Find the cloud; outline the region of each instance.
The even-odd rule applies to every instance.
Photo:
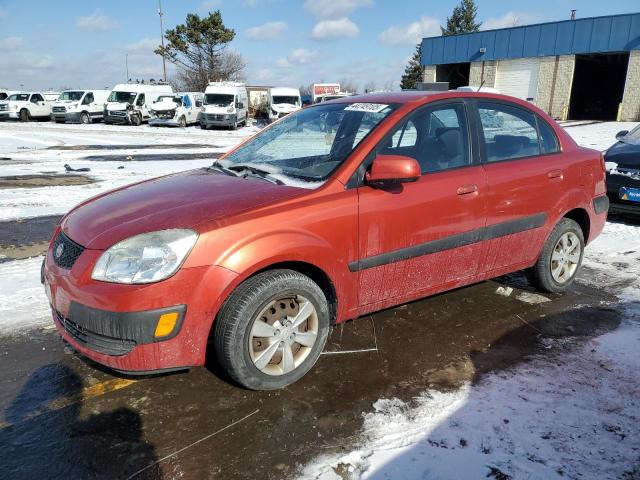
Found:
[[[218,7],[222,4],[222,0],[206,0],[202,2],[201,3],[201,8],[205,10],[212,10]]]
[[[2,7],[0,7],[0,18],[4,18],[6,15],[6,10]]]
[[[492,17],[482,22],[481,29],[486,30],[510,27],[539,22],[541,19],[540,15],[523,12],[510,11],[499,17]]]
[[[23,44],[23,39],[20,37],[7,37],[3,38],[0,38],[0,49],[4,50],[5,49],[13,49],[19,47]]]
[[[76,25],[79,29],[91,32],[104,31],[112,30],[118,27],[118,22],[106,15],[102,15],[97,10],[94,14],[87,16],[77,18]]]
[[[305,5],[306,10],[310,12],[314,16],[318,18],[340,18],[348,16],[360,7],[368,7],[373,4],[373,0],[306,0]]]
[[[299,48],[292,51],[286,58],[282,58],[276,61],[276,65],[280,68],[286,68],[290,67],[294,65],[305,65],[310,63],[318,57],[318,52],[314,50],[308,50],[303,48]]]
[[[424,16],[418,21],[412,22],[406,25],[400,26],[393,25],[384,31],[379,36],[379,40],[383,43],[391,45],[415,45],[421,41],[423,37],[441,35],[440,22],[433,18]]]
[[[343,17],[338,19],[322,20],[315,25],[312,31],[312,37],[316,39],[345,38],[359,36],[359,29],[356,24],[346,17]]]
[[[247,31],[247,36],[252,39],[257,40],[274,40],[278,39],[287,28],[287,24],[282,21],[274,21],[272,22],[268,22],[256,27],[249,28]]]
[[[159,39],[153,38],[143,38],[137,42],[130,44],[125,47],[128,53],[133,53],[131,54],[139,53],[143,54],[150,53],[154,53],[155,49],[159,48]]]

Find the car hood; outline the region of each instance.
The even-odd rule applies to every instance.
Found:
[[[151,105],[151,109],[156,110],[173,110],[178,108],[181,106],[170,100],[168,101],[163,101],[155,102]]]
[[[608,149],[605,155],[605,161],[617,164],[617,168],[629,168],[636,169],[640,168],[640,145],[636,144],[629,144],[621,142],[618,142]]]
[[[265,206],[274,202],[306,193],[305,189],[274,184],[260,179],[234,177],[204,169],[198,169],[158,178],[127,186],[90,199],[76,207],[63,218],[61,228],[67,236],[86,248],[103,250],[110,247],[116,243],[137,234],[172,228],[193,228],[197,230],[199,225],[205,222],[220,221],[245,211]]]
[[[106,109],[112,111],[117,111],[126,110],[129,104],[130,103],[124,102],[110,102],[106,104]]]

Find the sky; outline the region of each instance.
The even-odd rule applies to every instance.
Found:
[[[246,63],[246,79],[249,84],[292,86],[347,80],[361,89],[368,84],[380,89],[397,88],[405,66],[421,37],[440,35],[439,27],[460,0],[163,0],[165,30],[185,21],[188,12],[204,15],[219,8],[226,26],[235,30],[236,36],[229,47],[242,55]],[[0,88],[24,89],[109,88],[127,79],[126,62],[129,69],[129,79],[162,79],[162,59],[152,52],[161,43],[157,0],[0,0]],[[568,19],[571,9],[577,9],[577,18],[639,11],[637,0],[509,0],[476,0],[479,20],[485,29]],[[168,77],[175,75],[175,67],[168,65]]]

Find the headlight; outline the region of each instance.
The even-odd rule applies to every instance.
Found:
[[[232,113],[234,111],[234,107],[232,106],[231,106],[227,108],[227,112],[230,113]]]
[[[153,110],[149,110],[150,115],[154,115],[157,113]]]
[[[100,281],[129,284],[138,284],[151,283],[166,279],[177,271],[196,242],[198,235],[195,231],[187,229],[171,229],[133,236],[116,244],[103,253],[93,269],[92,278]]]

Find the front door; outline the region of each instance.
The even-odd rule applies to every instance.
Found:
[[[533,263],[540,251],[548,230],[547,222],[553,210],[559,202],[563,189],[566,165],[559,149],[558,141],[551,127],[541,118],[530,111],[509,102],[479,101],[477,107],[480,136],[488,184],[487,207],[487,238],[484,264],[486,271],[496,274]]]
[[[485,200],[487,184],[484,171],[473,149],[468,121],[468,106],[462,101],[435,104],[420,108],[410,114],[378,146],[373,154],[393,154],[414,157],[421,165],[422,175],[418,181],[387,188],[377,188],[365,185],[359,187],[359,260],[350,265],[351,269],[359,272],[359,304],[368,308],[393,304],[392,299],[404,300],[421,297],[433,292],[460,284],[477,273],[482,247],[477,240],[477,232],[485,226]]]
[[[40,94],[33,94],[30,99],[31,103],[30,108],[31,116],[36,117],[41,117],[48,116],[50,113],[49,108],[49,104],[45,100]]]

